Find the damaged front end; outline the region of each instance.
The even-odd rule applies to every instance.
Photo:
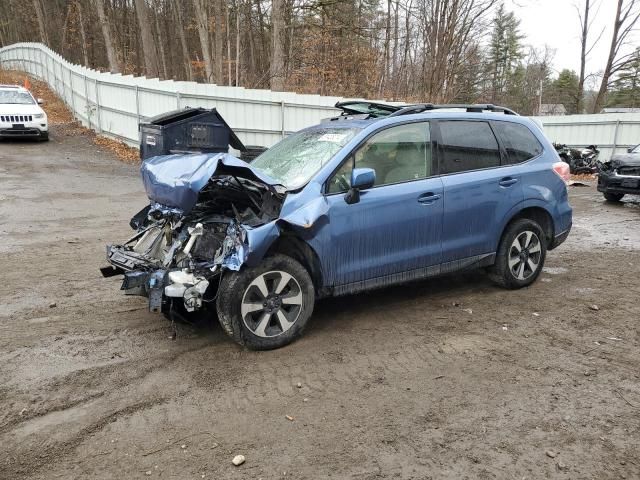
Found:
[[[221,275],[227,270],[237,271],[245,264],[252,264],[260,258],[272,240],[278,236],[278,228],[276,224],[286,193],[277,183],[253,171],[243,162],[225,154],[156,156],[145,161],[141,169],[146,191],[151,203],[132,218],[130,225],[138,231],[122,245],[107,245],[107,259],[111,266],[100,269],[105,277],[123,274],[124,278],[121,288],[127,294],[149,297],[149,309],[154,312],[166,312],[180,305],[187,313],[201,309],[205,303],[214,300]]]

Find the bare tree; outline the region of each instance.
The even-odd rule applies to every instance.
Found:
[[[584,88],[586,71],[586,61],[588,56],[603,34],[604,27],[600,32],[595,40],[589,45],[588,39],[593,20],[590,21],[590,14],[592,9],[596,7],[596,3],[592,0],[585,0],[583,14],[576,4],[576,8],[581,28],[581,35],[580,40],[581,44],[580,69],[578,85],[578,89],[576,93],[576,105],[575,109],[577,113],[582,113],[584,100]]]
[[[78,21],[81,38],[81,46],[83,57],[83,65],[89,67],[89,61],[87,51],[87,39],[85,30],[81,4],[79,0],[75,0],[75,5],[77,10],[78,16]]]
[[[169,78],[168,71],[166,60],[166,55],[164,43],[162,40],[162,33],[160,25],[160,20],[159,18],[161,13],[159,8],[156,6],[153,14],[155,23],[156,31],[156,36],[158,39],[157,46],[158,44],[157,54],[159,55],[160,63],[162,67],[163,78]]]
[[[38,23],[39,30],[41,42],[47,45],[49,42],[45,26],[45,22],[44,17],[45,17],[43,7],[40,0],[33,0],[33,4],[37,19]]]
[[[225,25],[224,18],[226,6],[226,0],[214,0],[213,4],[214,8],[214,54],[213,58],[214,64],[214,83],[221,85],[224,83],[224,62],[223,58],[224,36]]]
[[[284,36],[285,32],[284,17],[284,0],[273,0],[271,16],[272,30],[271,62],[270,65],[270,86],[271,90],[281,91],[284,90],[285,76],[284,68],[285,66],[285,59]]]
[[[114,46],[111,35],[110,25],[105,13],[103,0],[94,0],[94,2],[104,41],[110,70],[112,73],[116,73],[120,72],[120,68],[117,59]]]
[[[160,75],[158,56],[152,30],[151,31],[152,25],[149,16],[148,8],[145,0],[135,0],[136,14],[138,21],[144,55],[145,71],[146,77],[159,77]]]
[[[640,0],[618,0],[609,54],[606,66],[603,72],[602,78],[599,90],[595,99],[592,113],[596,113],[600,111],[604,104],[606,94],[609,86],[615,73],[626,67],[633,57],[633,52],[621,55],[621,49],[628,44],[629,36],[634,30],[636,24],[640,18]]]
[[[183,59],[185,67],[186,80],[190,81],[193,79],[193,75],[190,58],[187,41],[185,33],[182,11],[183,5],[177,0],[171,0],[171,5],[175,18],[175,25],[180,41]]]
[[[205,70],[205,80],[210,83],[213,79],[213,71],[210,47],[207,4],[206,0],[193,0],[196,14],[196,20],[198,32],[202,53]]]

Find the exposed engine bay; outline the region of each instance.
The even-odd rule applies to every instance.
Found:
[[[231,174],[230,165],[241,161],[223,154],[200,156],[203,165],[214,163],[211,176],[205,181],[191,173],[187,182],[182,171],[194,165],[174,165],[182,159],[155,157],[142,167],[143,180],[151,203],[132,218],[130,224],[137,232],[122,245],[107,245],[107,258],[111,266],[101,269],[104,276],[125,275],[121,289],[127,294],[148,296],[150,310],[155,312],[168,311],[179,303],[188,312],[193,312],[215,297],[218,282],[224,270],[238,271],[246,261],[252,249],[251,238],[263,239],[262,230],[267,233],[277,230],[274,221],[278,219],[286,193],[277,184],[269,184],[239,169],[237,174]],[[153,171],[155,159],[162,170]],[[154,198],[160,198],[170,204],[158,203]],[[219,175],[220,170],[230,170]]]

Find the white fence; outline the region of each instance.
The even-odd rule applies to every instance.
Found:
[[[188,106],[211,108],[215,107],[246,145],[257,145],[270,146],[287,134],[317,123],[322,119],[335,115],[339,111],[331,107],[342,98],[222,86],[192,82],[153,79],[101,72],[70,63],[44,45],[36,43],[18,43],[0,49],[0,64],[2,68],[23,70],[45,81],[55,90],[71,109],[74,116],[86,126],[104,135],[114,137],[134,146],[139,144],[138,124],[156,115]]]
[[[613,153],[625,153],[627,149],[640,143],[640,113],[609,113],[607,114],[580,115],[533,117],[542,122],[546,136],[553,142],[566,144],[572,147],[584,147],[590,145],[597,145],[600,152],[599,158],[605,160],[609,159]]]
[[[314,95],[309,95],[178,81],[153,79],[101,72],[70,63],[44,45],[37,43],[19,43],[0,49],[0,67],[23,70],[46,81],[64,100],[77,118],[86,126],[102,134],[120,139],[131,145],[137,146],[139,141],[138,124],[156,115],[188,106],[216,108],[245,144],[270,146],[289,133],[317,123],[322,119],[335,115],[337,110],[331,107],[342,98]],[[601,151],[601,159],[608,159],[613,152],[623,152],[629,147],[640,143],[640,113],[608,114],[534,117],[543,124],[545,132],[551,141],[578,147],[596,144]]]

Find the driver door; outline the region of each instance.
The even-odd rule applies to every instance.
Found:
[[[441,261],[441,239],[443,212],[443,185],[440,177],[430,176],[436,170],[434,166],[428,122],[416,122],[390,127],[376,133],[363,143],[330,178],[326,187],[329,210],[329,224],[330,238],[323,256],[327,263],[325,270],[329,275],[328,281],[335,287],[364,281],[363,288],[372,283],[378,284],[403,279],[420,278],[438,269]],[[376,181],[373,187],[360,192],[358,203],[348,204],[344,199],[350,185],[352,168],[373,168],[376,173]]]

